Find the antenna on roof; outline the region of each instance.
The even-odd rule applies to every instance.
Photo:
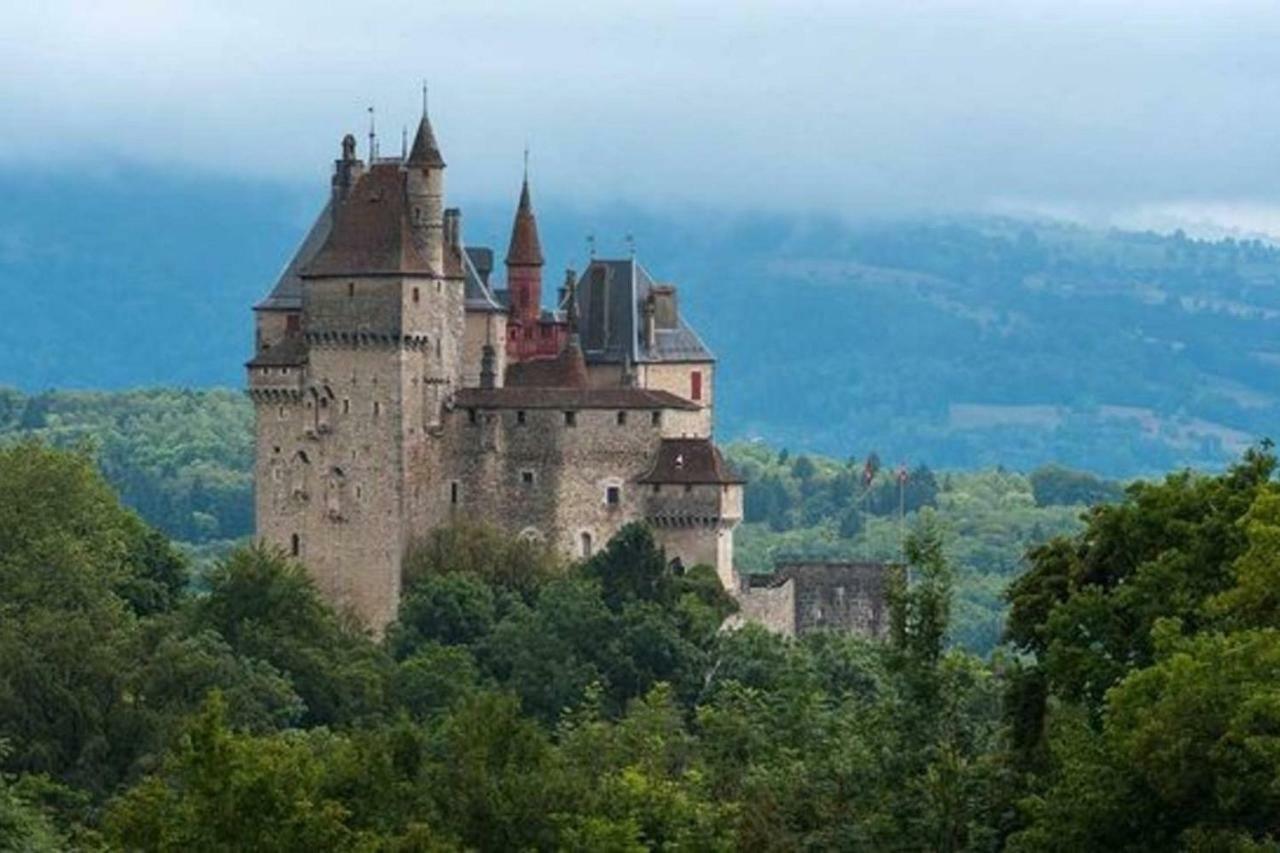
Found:
[[[589,233],[586,237],[586,241],[588,246],[589,257],[594,260],[596,253],[596,241],[594,233]]]
[[[407,145],[407,126],[402,125],[402,145],[401,160],[407,160],[407,154],[408,150]]]
[[[525,183],[528,179],[529,153],[529,146],[527,140],[526,140],[523,151],[523,176]]]
[[[634,259],[636,253],[635,242],[633,234],[627,233],[625,236],[625,240],[628,246],[630,257]]]
[[[369,160],[371,166],[377,156],[376,141],[375,109],[372,105],[367,108],[369,116]]]
[[[424,118],[428,115],[428,85],[426,79],[423,77],[422,86],[422,114]]]

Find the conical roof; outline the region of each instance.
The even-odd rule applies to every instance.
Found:
[[[412,166],[441,168],[445,165],[428,116],[424,112],[417,129],[412,146],[406,164]]]
[[[539,239],[536,218],[532,207],[527,176],[522,185],[522,189],[513,227],[511,239],[506,259],[506,265],[525,266],[541,266],[544,262]]]

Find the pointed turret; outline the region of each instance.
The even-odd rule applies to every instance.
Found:
[[[506,260],[507,266],[541,266],[544,262],[539,239],[536,218],[532,207],[527,173],[523,183]]]
[[[424,110],[421,118],[406,162],[407,166],[425,168],[443,168],[445,165],[428,116]]]

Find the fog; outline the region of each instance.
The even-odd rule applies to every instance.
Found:
[[[0,34],[0,93],[6,118],[0,168],[55,171],[160,168],[323,186],[342,133],[356,132],[365,151],[369,105],[375,106],[382,153],[399,152],[402,127],[417,122],[421,79],[429,79],[431,114],[448,163],[451,195],[488,200],[513,196],[528,143],[537,193],[570,203],[702,206],[709,210],[793,210],[847,213],[972,210],[1027,211],[1161,227],[1186,221],[1270,231],[1279,223],[1280,63],[1280,5],[1272,2],[1015,2],[703,3],[409,3],[290,4],[286,3],[7,2]]]

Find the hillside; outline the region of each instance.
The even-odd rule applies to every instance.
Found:
[[[1195,242],[1184,237],[1096,231],[1061,224],[980,218],[863,224],[777,215],[727,217],[694,211],[581,210],[544,202],[538,207],[552,283],[564,264],[583,264],[585,234],[596,234],[603,253],[625,251],[622,235],[634,233],[640,257],[659,278],[680,284],[682,304],[719,358],[719,430],[722,438],[762,438],[771,444],[847,457],[877,450],[885,459],[943,467],[1007,466],[1024,470],[1052,460],[1118,477],[1189,465],[1220,467],[1250,441],[1267,433],[1280,415],[1280,251],[1256,242]],[[0,320],[0,382],[24,389],[239,385],[251,339],[249,307],[273,278],[308,223],[322,192],[122,170],[76,179],[0,174],[0,288],[7,298]],[[501,247],[511,214],[505,205],[470,205],[462,198],[467,238]]]

